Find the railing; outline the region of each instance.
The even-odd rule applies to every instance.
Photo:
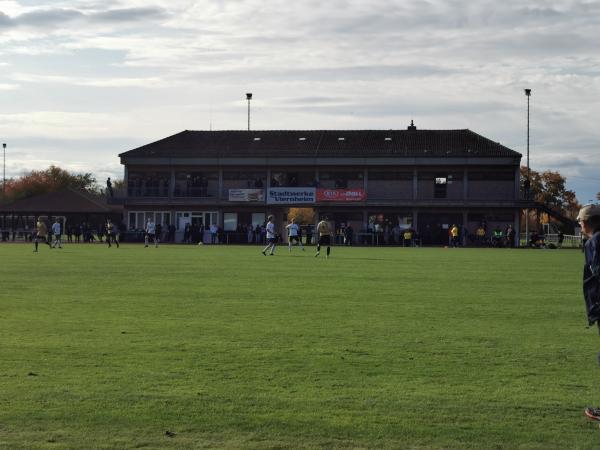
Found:
[[[582,248],[582,237],[578,235],[563,235],[563,239],[562,243],[559,243],[559,234],[546,234],[544,235],[539,235],[540,239],[537,241],[547,246],[551,244],[559,248]],[[526,246],[529,241],[530,237],[525,234],[526,233],[521,233],[520,237],[521,245]]]

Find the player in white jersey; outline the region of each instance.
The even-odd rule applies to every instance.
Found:
[[[267,246],[263,249],[262,254],[266,256],[267,250],[270,250],[270,255],[274,255],[277,237],[276,235],[275,228],[274,218],[271,214],[268,218],[268,222],[266,226],[266,232]]]
[[[286,228],[288,232],[288,246],[290,253],[291,251],[294,240],[301,248],[303,251],[305,250],[301,240],[300,231],[299,226],[295,223],[295,219],[292,218]]]
[[[146,232],[145,237],[145,247],[149,247],[148,246],[150,240],[154,241],[155,247],[158,247],[158,242],[156,238],[156,226],[152,219],[150,218],[149,218],[146,225],[145,232]]]

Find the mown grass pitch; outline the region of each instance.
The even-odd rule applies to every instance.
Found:
[[[333,248],[331,259],[313,258],[314,247],[289,253],[281,246],[274,257],[262,256],[258,247],[214,246],[163,246],[159,249],[130,245],[109,249],[102,245],[66,245],[63,250],[43,248],[35,255],[31,245],[0,245],[0,449],[122,448],[595,448],[600,440],[600,430],[581,415],[586,404],[600,404],[597,331],[586,328],[581,290],[582,253],[571,250],[420,249],[402,248]]]

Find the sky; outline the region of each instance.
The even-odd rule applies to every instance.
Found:
[[[247,128],[246,92],[252,92],[251,128],[259,130],[294,129],[405,129],[412,119],[419,129],[469,129],[521,153],[525,165],[527,149],[527,99],[523,88],[530,88],[530,168],[559,171],[582,203],[588,203],[600,189],[600,0],[527,1],[495,0],[75,0],[68,1],[0,0],[0,141],[6,144],[6,176],[13,177],[54,164],[74,172],[91,172],[100,180],[124,177],[118,154],[185,130],[234,130]]]

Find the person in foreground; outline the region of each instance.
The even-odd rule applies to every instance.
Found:
[[[584,248],[585,256],[585,262],[583,276],[583,290],[589,325],[596,323],[600,330],[600,205],[595,205],[591,204],[583,207],[580,211],[577,218],[582,228],[582,234],[588,238]],[[600,407],[587,407],[584,412],[587,417],[593,420],[600,421]]]

